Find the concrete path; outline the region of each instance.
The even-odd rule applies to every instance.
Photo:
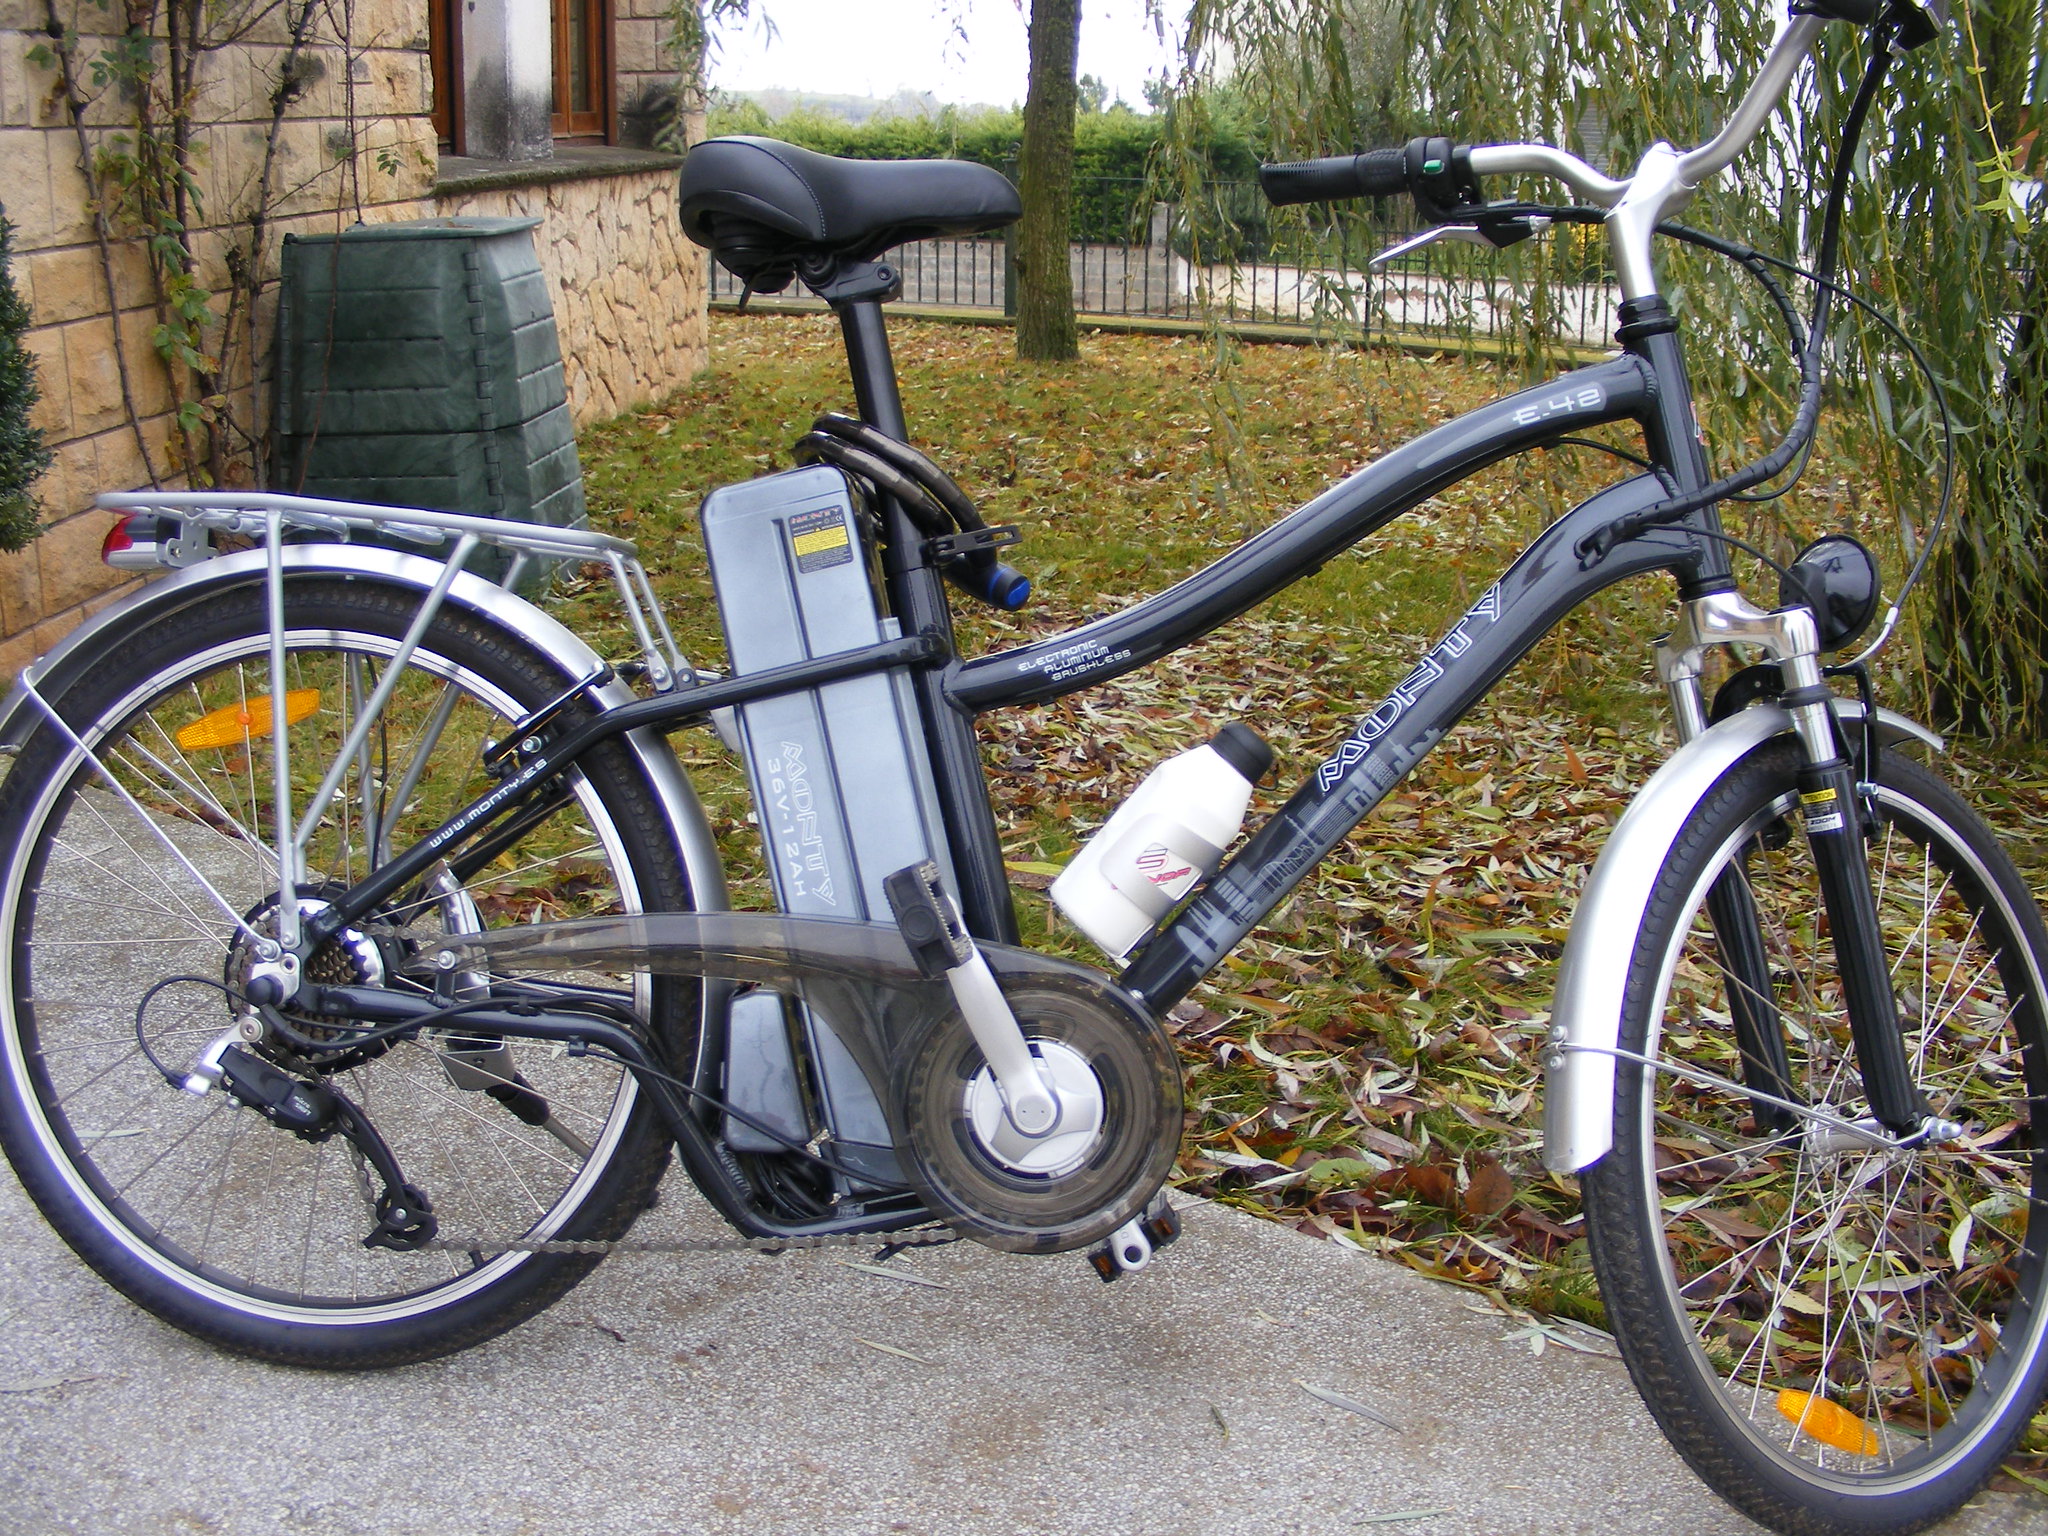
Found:
[[[502,1339],[442,1362],[361,1377],[299,1373],[228,1357],[158,1324],[99,1283],[36,1217],[10,1176],[0,1180],[0,1532],[470,1536],[1075,1536],[1086,1533],[1258,1536],[1359,1531],[1443,1535],[1727,1536],[1758,1529],[1716,1501],[1664,1445],[1618,1363],[1549,1346],[1537,1357],[1510,1322],[1403,1268],[1212,1206],[1190,1206],[1187,1236],[1148,1272],[1105,1288],[1073,1257],[1024,1260],[964,1245],[901,1255],[886,1267],[942,1289],[852,1269],[833,1255],[616,1256],[558,1306]],[[2048,1536],[2048,1501],[1987,1494],[1945,1536]],[[718,1229],[678,1175],[639,1235],[711,1235]],[[1397,1429],[1312,1396],[1301,1383],[1344,1395],[1395,1422]]]

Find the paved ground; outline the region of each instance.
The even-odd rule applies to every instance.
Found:
[[[99,1284],[36,1218],[11,1178],[0,1176],[0,1222],[12,1236],[0,1258],[0,1532],[408,1534],[752,1536],[1072,1536],[1076,1533],[1275,1536],[1340,1532],[1722,1536],[1757,1529],[1716,1502],[1664,1446],[1616,1362],[1504,1337],[1515,1325],[1408,1271],[1214,1207],[1192,1207],[1186,1238],[1146,1273],[1105,1288],[1073,1257],[1032,1261],[962,1245],[900,1256],[887,1266],[943,1288],[869,1274],[823,1254],[614,1258],[560,1305],[511,1335],[451,1360],[353,1378],[292,1372],[226,1357],[160,1325]],[[1946,1536],[2048,1536],[2048,1501],[1989,1495],[1945,1529]],[[713,1231],[686,1185],[674,1177],[645,1235]],[[1393,1420],[1397,1429],[1315,1398],[1301,1382],[1346,1396]]]

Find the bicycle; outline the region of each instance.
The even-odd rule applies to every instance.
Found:
[[[945,583],[1007,608],[1026,594],[967,495],[909,442],[881,310],[901,281],[882,256],[906,238],[999,228],[1018,208],[1000,175],[958,162],[850,163],[743,138],[693,150],[681,185],[685,228],[756,291],[802,279],[839,314],[858,404],[798,444],[808,466],[713,493],[705,513],[733,670],[700,674],[679,653],[631,545],[598,533],[258,493],[120,493],[110,561],[171,574],[94,620],[26,672],[3,710],[0,1140],[42,1213],[99,1274],[161,1319],[225,1347],[288,1364],[357,1369],[433,1357],[489,1338],[549,1305],[625,1235],[674,1151],[713,1207],[758,1246],[975,1240],[1016,1251],[1086,1250],[1105,1279],[1143,1265],[1177,1230],[1160,1193],[1182,1129],[1177,1059],[1161,1020],[1564,614],[1615,582],[1662,572],[1676,580],[1681,619],[1655,652],[1681,744],[1616,826],[1573,919],[1546,1054],[1546,1162],[1581,1178],[1594,1264],[1628,1368],[1675,1447],[1731,1503],[1786,1532],[1906,1531],[1957,1508],[2014,1444],[2048,1387],[2039,1105],[2048,1094],[2048,930],[1993,834],[1908,748],[1939,749],[1932,732],[1830,684],[1881,602],[1874,563],[1852,540],[1821,539],[1782,573],[1786,601],[1766,610],[1737,591],[1715,504],[1788,468],[1814,429],[1844,170],[1831,183],[1810,323],[1748,249],[1667,224],[1668,213],[1758,137],[1830,18],[1871,29],[1871,62],[1840,153],[1845,167],[1892,52],[1935,32],[1911,0],[1799,5],[1724,129],[1691,152],[1658,144],[1622,179],[1545,145],[1457,146],[1447,139],[1264,170],[1274,202],[1412,194],[1438,237],[1513,243],[1549,219],[1605,223],[1624,295],[1619,355],[1480,408],[1388,453],[1168,591],[1062,635],[970,660],[955,655]],[[972,728],[976,714],[1076,692],[1157,660],[1230,620],[1466,475],[1589,426],[1638,425],[1649,467],[1594,494],[1542,532],[1233,856],[1162,843],[1173,875],[1118,977],[1022,950]],[[1651,252],[1659,229],[1730,254],[1766,279],[1803,372],[1799,410],[1776,451],[1716,481],[1693,428],[1689,376]],[[748,763],[782,912],[732,913],[711,834],[665,733],[712,728]],[[511,589],[535,560],[595,561],[608,572],[641,654],[614,665]],[[1488,201],[1481,177],[1562,180],[1584,204]],[[1764,654],[1706,698],[1706,653],[1735,644]],[[513,554],[501,587],[464,570],[486,544]]]

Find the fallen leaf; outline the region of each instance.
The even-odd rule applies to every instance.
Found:
[[[1462,1199],[1462,1207],[1468,1214],[1476,1216],[1493,1216],[1504,1210],[1514,1197],[1513,1180],[1496,1159],[1485,1157],[1478,1160],[1472,1168],[1468,1185]]]
[[[1389,1417],[1368,1405],[1355,1399],[1328,1389],[1297,1380],[1296,1384],[1310,1395],[1326,1403],[1371,1420],[1391,1429],[1400,1430],[1402,1426]]]
[[[0,1381],[0,1394],[23,1394],[52,1390],[66,1385],[120,1379],[105,1373],[87,1373],[37,1378],[24,1378],[9,1382]]]
[[[1359,1517],[1353,1523],[1361,1525],[1391,1523],[1400,1521],[1438,1518],[1451,1515],[1454,1511],[1449,1508],[1426,1508]]]
[[[855,1341],[871,1349],[927,1366],[935,1365],[935,1362],[898,1347],[874,1341],[855,1335]]]
[[[1395,1134],[1370,1125],[1358,1127],[1353,1136],[1361,1148],[1371,1150],[1399,1162],[1405,1162],[1419,1155],[1420,1149],[1412,1142]]]
[[[941,1289],[953,1289],[949,1283],[914,1274],[907,1270],[890,1266],[867,1263],[844,1258],[840,1258],[834,1261],[842,1267],[916,1286]]]
[[[1396,1171],[1393,1177],[1397,1185],[1405,1188],[1428,1203],[1447,1209],[1453,1208],[1457,1200],[1455,1177],[1449,1168],[1440,1164],[1411,1164]]]

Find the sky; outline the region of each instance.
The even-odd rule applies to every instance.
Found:
[[[780,88],[822,93],[889,97],[901,89],[929,91],[944,103],[1005,105],[1023,102],[1028,68],[1025,12],[1029,0],[752,0],[753,18],[719,28],[709,72],[712,87],[734,92]],[[1145,12],[1145,0],[1083,0],[1078,74],[1097,76],[1126,101],[1142,111],[1144,82],[1171,72],[1176,56],[1171,19],[1163,43]],[[1185,13],[1185,5],[1169,0],[1164,11],[1170,19]]]

